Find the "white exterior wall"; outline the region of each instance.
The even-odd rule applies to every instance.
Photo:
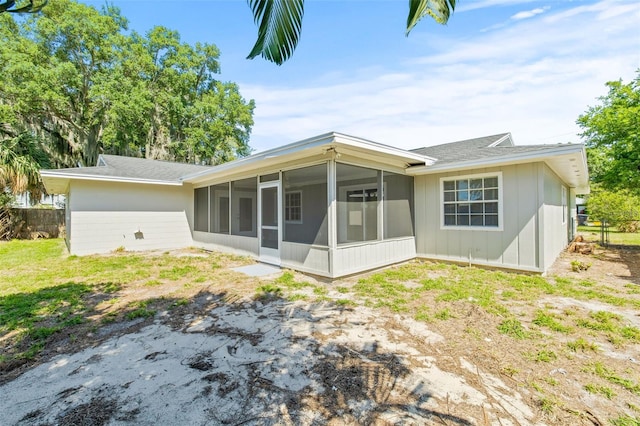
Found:
[[[281,247],[281,266],[322,276],[330,276],[330,252],[329,247],[289,242],[282,242]]]
[[[571,219],[571,215],[569,209],[571,205],[570,200],[572,192],[565,186],[561,180],[550,168],[545,165],[543,169],[544,185],[544,226],[542,229],[543,234],[544,254],[542,258],[543,262],[541,269],[545,270],[551,266],[561,251],[567,246],[569,235],[569,226]],[[563,207],[562,198],[562,189],[564,186],[566,193],[565,204]]]
[[[415,203],[416,247],[417,255],[421,257],[500,267],[542,272],[539,249],[540,214],[543,214],[541,191],[544,168],[543,163],[530,163],[511,166],[478,169],[459,172],[419,176],[415,176]],[[472,175],[493,172],[502,172],[502,196],[503,212],[501,218],[502,230],[481,230],[449,229],[441,226],[442,197],[440,183],[440,178]]]
[[[69,202],[70,204],[70,192],[66,192],[65,215],[65,242],[67,249],[71,252],[70,244],[71,228],[71,212]]]
[[[416,245],[414,237],[406,237],[393,239],[377,241],[369,241],[353,245],[338,246],[332,253],[332,277],[339,277],[385,266],[415,258],[416,256]]]
[[[258,257],[259,253],[259,242],[258,238],[235,235],[212,233],[197,231],[193,231],[194,246],[209,250],[215,250],[227,253],[231,253],[241,255]]]
[[[68,231],[71,254],[80,255],[109,252],[120,247],[130,250],[169,249],[187,247],[192,245],[191,233],[193,213],[193,189],[189,187],[91,181],[72,181],[70,191],[74,195],[67,200],[70,217],[70,227]]]

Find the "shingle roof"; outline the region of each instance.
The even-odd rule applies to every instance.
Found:
[[[179,181],[182,176],[202,171],[212,167],[210,166],[205,166],[148,159],[113,155],[106,155],[104,154],[100,156],[97,166],[51,170],[54,172],[62,172],[66,175],[71,175],[105,177],[122,178],[172,182]]]
[[[420,148],[411,150],[413,152],[435,158],[437,159],[436,165],[456,163],[494,158],[507,157],[517,154],[536,152],[542,152],[556,147],[553,145],[530,145],[514,146],[509,133],[504,133],[484,137],[452,142],[433,146]]]

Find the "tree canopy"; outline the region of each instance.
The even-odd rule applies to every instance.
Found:
[[[587,207],[589,212],[589,216],[594,220],[604,220],[610,225],[618,227],[618,230],[622,232],[637,232],[640,224],[640,197],[628,190],[612,191],[602,190],[596,185],[589,197],[587,201]]]
[[[145,35],[128,31],[127,21],[114,6],[106,6],[101,10],[70,0],[57,0],[48,4],[40,13],[17,18],[7,14],[0,14],[0,70],[4,76],[0,83],[0,115],[1,131],[8,137],[14,137],[26,131],[43,140],[55,166],[73,165],[80,161],[86,165],[93,165],[101,152],[204,164],[217,164],[249,153],[249,137],[253,121],[254,102],[243,99],[236,84],[215,79],[220,70],[218,49],[214,44],[198,43],[192,45],[181,42],[178,32],[162,27],[154,27]]]
[[[599,98],[600,104],[589,107],[585,113],[578,118],[577,123],[583,130],[581,134],[585,141],[588,152],[588,158],[591,180],[595,183],[600,184],[603,189],[612,191],[625,190],[640,194],[640,70],[638,70],[635,78],[625,85],[621,80],[605,83],[609,90],[608,94]]]

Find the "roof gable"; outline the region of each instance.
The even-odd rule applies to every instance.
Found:
[[[465,161],[478,155],[485,157],[495,151],[482,151],[497,147],[513,147],[514,144],[510,133],[503,133],[494,135],[464,140],[410,150],[413,152],[428,156],[437,159],[437,163],[450,162]]]

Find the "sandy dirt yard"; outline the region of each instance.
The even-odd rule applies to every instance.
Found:
[[[88,335],[82,344],[62,341],[37,363],[6,374],[0,385],[0,425],[342,425],[346,424],[459,425],[609,424],[607,420],[626,408],[584,390],[581,370],[572,367],[570,358],[543,365],[533,362],[524,365],[515,354],[525,350],[528,342],[512,339],[496,331],[496,320],[470,304],[454,320],[428,323],[385,309],[335,303],[329,300],[292,300],[278,296],[255,298],[253,291],[243,295],[200,289],[187,305],[159,311],[153,318],[107,323]],[[585,258],[594,265],[581,276],[615,285],[640,284],[640,252],[611,253]],[[600,355],[640,381],[638,344],[619,350],[603,341]],[[595,303],[560,297],[549,297],[518,309],[532,310],[541,305],[556,309],[602,309]],[[555,383],[547,388],[565,409],[545,410],[531,382],[546,383]],[[578,256],[564,253],[550,274],[572,276],[570,262]],[[343,281],[325,284],[329,290],[328,297],[343,297],[334,289],[355,284],[357,276]],[[636,327],[640,327],[638,312],[621,307],[616,311]]]

